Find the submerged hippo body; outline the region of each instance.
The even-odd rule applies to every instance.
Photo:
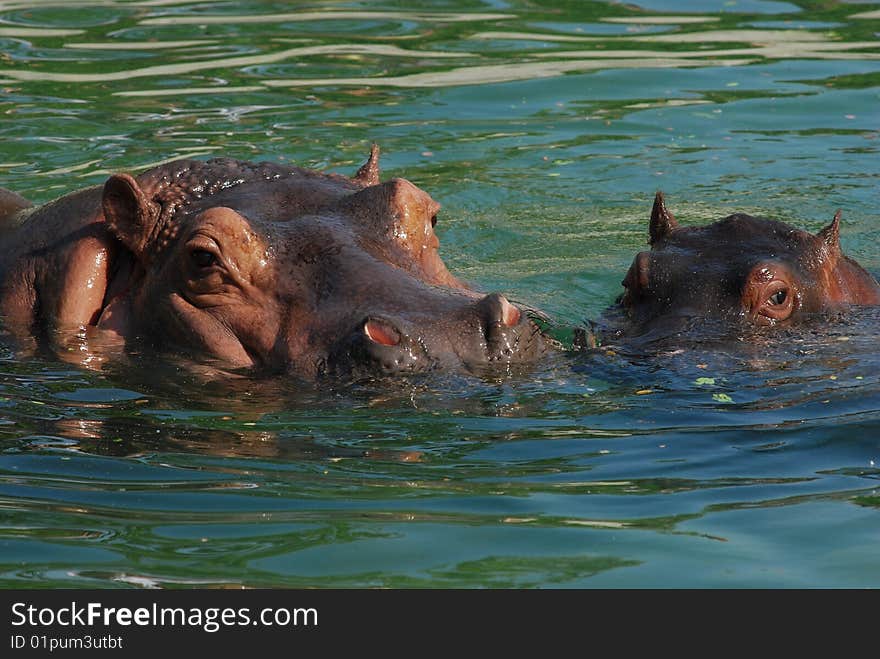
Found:
[[[701,320],[710,319],[729,326],[734,322],[767,326],[793,322],[808,315],[835,310],[848,305],[880,305],[880,284],[857,263],[842,253],[839,242],[840,216],[839,211],[830,224],[815,235],[774,220],[742,214],[734,214],[705,226],[680,226],[666,207],[662,193],[657,192],[652,210],[649,229],[650,249],[637,254],[622,284],[625,290],[617,306],[624,333],[631,335],[666,335],[687,325],[699,327]]]
[[[439,242],[433,228],[439,206],[427,193],[402,178],[379,182],[376,148],[354,178],[268,163],[251,163],[228,159],[174,161],[133,177],[126,174],[113,175],[101,186],[76,192],[36,209],[22,209],[28,202],[7,192],[0,214],[0,315],[9,334],[46,342],[73,329],[130,344],[137,339],[170,351],[217,360],[223,364],[315,377],[327,373],[385,373],[479,367],[535,360],[543,351],[543,339],[526,315],[499,294],[485,296],[472,291],[449,273],[438,253]]]

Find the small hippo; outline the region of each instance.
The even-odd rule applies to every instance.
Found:
[[[434,229],[440,206],[425,192],[405,179],[379,180],[378,149],[374,146],[367,162],[353,178],[271,163],[252,163],[227,158],[173,161],[137,175],[114,174],[101,186],[74,192],[35,209],[20,197],[4,190],[0,197],[0,314],[7,332],[19,339],[33,338],[37,345],[55,345],[66,332],[109,337],[126,346],[138,341],[187,356],[208,358],[225,366],[295,374],[310,379],[326,374],[354,375],[465,369],[533,362],[544,352],[546,343],[526,313],[500,294],[478,295],[449,272],[438,253],[439,241]]]
[[[650,250],[638,253],[622,283],[626,290],[618,301],[628,333],[638,335],[673,329],[683,320],[706,318],[743,321],[767,326],[790,322],[811,313],[828,311],[852,304],[880,305],[880,284],[857,263],[843,254],[839,245],[840,211],[829,224],[815,235],[777,221],[737,213],[705,226],[680,226],[665,204],[663,194],[659,191],[654,199],[649,228]]]

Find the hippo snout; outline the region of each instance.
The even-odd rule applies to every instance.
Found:
[[[520,310],[509,302],[504,296],[498,293],[493,293],[485,297],[476,304],[484,330],[485,337],[490,355],[495,353],[512,354],[512,341],[517,337],[514,328],[518,327],[523,320],[523,316]]]
[[[482,345],[476,346],[463,343],[459,353],[464,363],[469,366],[481,366],[500,363],[524,362],[533,360],[544,350],[544,343],[539,330],[521,309],[511,303],[501,293],[492,293],[478,301],[474,307],[482,333]]]
[[[331,352],[327,363],[330,372],[338,374],[382,375],[450,368],[479,369],[495,365],[533,361],[544,351],[544,343],[537,327],[530,321],[525,313],[499,293],[493,293],[475,301],[469,300],[462,306],[442,314],[430,314],[416,318],[371,314],[358,321],[353,330],[339,342]]]
[[[379,316],[369,316],[360,323],[359,328],[350,339],[351,350],[350,355],[354,362],[353,366],[384,374],[422,371],[431,369],[432,364],[424,345],[410,332],[405,332],[397,326],[401,324]]]
[[[384,375],[432,370],[433,364],[427,352],[412,330],[406,331],[403,323],[383,315],[370,314],[359,321],[352,330],[337,343],[330,351],[327,362],[327,371],[334,375],[352,375],[361,376]]]

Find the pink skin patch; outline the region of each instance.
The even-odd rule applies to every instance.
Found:
[[[376,343],[387,346],[395,346],[400,343],[401,337],[398,331],[388,324],[378,320],[373,319],[369,319],[364,325],[363,331],[370,340]]]

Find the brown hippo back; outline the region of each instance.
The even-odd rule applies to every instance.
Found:
[[[169,351],[212,358],[230,366],[289,372],[310,378],[326,373],[383,373],[483,367],[533,361],[542,353],[544,342],[529,318],[500,294],[478,295],[450,274],[439,255],[439,241],[434,231],[439,205],[426,193],[403,178],[379,182],[376,148],[354,178],[268,163],[251,163],[228,159],[174,161],[134,177],[124,174],[111,176],[102,187],[74,193],[33,211],[27,221],[9,234],[0,256],[0,311],[13,334],[51,339],[71,328],[125,345],[139,340]]]

